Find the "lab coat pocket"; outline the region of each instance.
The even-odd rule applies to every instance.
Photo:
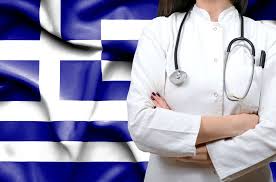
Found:
[[[241,112],[252,113],[257,113],[259,109],[260,100],[262,84],[263,70],[264,69],[260,66],[255,65],[254,68],[254,73],[252,83],[249,91],[248,94],[244,100],[240,102],[241,106]]]
[[[259,64],[258,62],[260,58],[259,55],[255,57],[256,62],[255,65],[252,59],[251,53],[243,49],[236,49],[232,51],[232,52],[228,58],[229,58],[226,63],[225,79],[226,85],[226,89],[230,95],[235,97],[242,98],[247,91],[250,86],[250,88],[245,98],[238,102],[237,103],[240,109],[240,113],[257,113],[259,108],[259,104],[261,91],[262,83],[263,68]],[[253,77],[251,77],[253,72]],[[252,78],[252,82],[251,83],[251,78]]]

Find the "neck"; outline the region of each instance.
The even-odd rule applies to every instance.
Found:
[[[209,13],[211,20],[212,21],[217,22],[218,20],[219,14],[224,10],[232,6],[232,2],[231,4],[230,0],[196,0],[196,5],[200,8],[204,9]]]

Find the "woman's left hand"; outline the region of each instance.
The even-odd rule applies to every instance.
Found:
[[[195,163],[193,164],[204,165],[212,165],[212,162],[208,153],[208,151],[206,145],[202,145],[204,146],[200,146],[196,148],[196,154],[195,156],[179,157],[170,157],[178,161],[184,162]]]
[[[206,145],[196,146],[196,154],[195,156],[179,157],[169,157],[178,161],[194,163],[202,165],[212,165],[212,163],[210,159]],[[157,92],[152,92],[151,97],[152,102],[153,100],[154,106],[155,107],[160,107],[165,109],[169,109],[171,110],[170,106],[169,106],[164,98]]]

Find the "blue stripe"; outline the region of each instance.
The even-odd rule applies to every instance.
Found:
[[[0,40],[40,40],[40,27],[39,14],[40,0],[1,0],[0,3]]]
[[[102,81],[101,61],[61,61],[60,70],[60,95],[61,99],[68,100],[91,100],[95,101],[112,100],[126,100],[127,94],[129,89],[130,81]]]
[[[102,56],[102,60],[110,60],[123,61],[127,61],[132,62],[137,45],[138,41],[136,40],[115,40],[117,41],[111,40],[113,41],[106,40],[102,40],[102,49],[103,47]]]
[[[0,181],[7,182],[39,182],[69,182],[92,182],[98,181],[109,182],[143,182],[144,180],[145,172],[148,166],[148,162],[139,162],[135,163],[125,162],[0,162]],[[276,164],[273,162],[269,164],[273,174],[273,181],[276,181]]]
[[[68,40],[72,39],[85,40],[100,40],[101,36],[101,19],[151,19],[157,16],[158,0],[149,1],[145,0],[134,0],[130,1],[126,0],[115,1],[109,0],[63,0],[61,6],[61,32],[63,39]],[[276,5],[276,0],[249,0],[249,4],[248,9],[246,15],[254,19],[259,20],[276,20],[276,13],[275,9]],[[85,7],[80,5],[85,4]]]
[[[40,101],[41,98],[38,84],[39,70],[39,61],[0,61],[0,101]],[[24,76],[19,73],[22,72],[25,74]],[[38,81],[33,83],[32,79]],[[20,69],[20,72],[16,71]]]
[[[108,182],[143,182],[144,180],[145,172],[147,168],[148,162],[139,162],[135,163],[125,162],[0,162],[0,181],[6,182],[26,182],[50,182],[69,182],[67,181],[76,182],[80,181],[83,182],[99,181]],[[273,175],[273,181],[276,181],[276,165],[273,161],[270,165]]]
[[[112,0],[62,0],[61,3],[61,34],[63,39],[68,40],[74,39],[81,40],[101,40],[101,20],[104,19],[150,19],[154,18],[157,14],[157,6],[158,0],[119,0],[116,1]]]
[[[132,163],[128,162],[74,162],[76,163],[70,162],[0,162],[0,181],[3,182],[143,182],[144,177],[147,166],[147,162]]]
[[[111,0],[91,0],[87,4],[87,1],[83,0],[76,1],[72,0],[64,0],[61,4],[61,25],[62,37],[67,40],[72,39],[100,39],[101,31],[100,23],[101,19],[153,19],[157,14],[157,5],[158,1],[156,0],[150,2],[146,0],[132,1],[123,0],[115,2]],[[0,5],[0,40],[38,40],[40,35],[39,16],[40,0],[19,0],[15,1],[5,0],[1,0]],[[263,1],[259,0],[251,0],[249,3],[248,10],[246,15],[257,20],[276,20],[276,14],[275,10],[276,2],[272,0]],[[85,1],[87,6],[82,7],[80,6]],[[86,28],[88,26],[91,28]]]
[[[52,141],[56,142],[61,141],[96,141],[119,142],[125,142],[132,141],[128,130],[127,121],[90,121],[92,122],[84,121],[57,121],[49,122],[27,121],[0,121],[0,141]]]
[[[273,177],[273,181],[275,181],[276,182],[276,162],[271,162],[270,165],[270,167],[272,171]]]

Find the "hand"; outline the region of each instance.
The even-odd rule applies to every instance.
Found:
[[[163,97],[161,96],[160,95],[158,92],[154,93],[156,92],[152,92],[151,97],[152,100],[156,108],[157,107],[158,107],[166,109],[172,110],[167,103]]]
[[[236,136],[241,134],[250,129],[256,128],[255,127],[259,122],[259,116],[255,114],[249,114],[243,113],[241,114],[234,115],[224,116],[229,118],[231,123],[232,123],[233,131],[233,136]]]
[[[172,158],[176,160],[176,161],[192,163],[200,165],[205,165],[212,166],[212,162],[208,153],[208,151],[206,145],[201,145],[196,148],[196,156],[177,157],[170,157]]]

